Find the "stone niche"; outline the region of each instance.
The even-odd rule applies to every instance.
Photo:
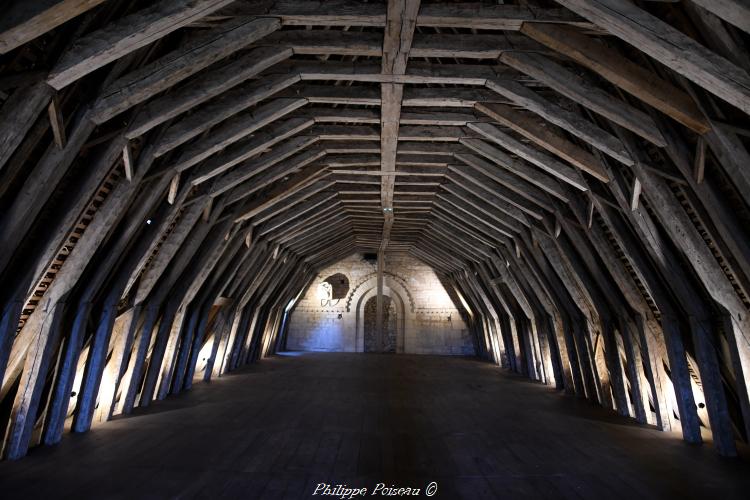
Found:
[[[363,254],[355,254],[321,271],[291,311],[286,346],[288,350],[363,352],[372,350],[374,341],[377,283],[376,262],[365,258]],[[384,277],[384,327],[386,342],[386,351],[399,353],[455,355],[474,355],[475,349],[472,338],[459,312],[437,276],[430,267],[409,256],[386,256]]]

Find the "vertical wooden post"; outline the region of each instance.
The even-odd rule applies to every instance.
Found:
[[[48,445],[58,443],[62,437],[64,425],[71,397],[71,392],[78,362],[91,309],[92,303],[88,301],[80,304],[70,334],[66,340],[55,386],[52,393],[51,403],[48,409],[43,438],[43,442]]]
[[[23,390],[18,390],[11,410],[10,421],[3,445],[2,456],[13,461],[26,455],[35,423],[43,388],[45,384],[50,362],[58,345],[61,329],[62,320],[67,304],[63,301],[54,302],[48,299],[45,307],[37,310],[39,314],[44,314],[44,320],[32,326],[37,327],[26,359],[21,377],[20,386]]]
[[[66,134],[64,121],[60,105],[58,94],[55,93],[52,97],[48,107],[48,114],[54,140],[55,143],[59,149],[63,149],[66,144]]]
[[[734,431],[724,391],[721,373],[715,345],[716,341],[710,324],[699,321],[691,315],[688,319],[696,355],[698,362],[703,391],[709,416],[714,446],[722,456],[737,456],[737,451],[734,436]]]
[[[117,304],[107,304],[104,309],[97,329],[94,335],[89,353],[89,358],[82,382],[77,411],[74,419],[73,428],[74,432],[85,432],[89,430],[93,417],[109,348],[112,329],[116,318]]]
[[[379,352],[384,350],[384,337],[383,333],[384,323],[384,319],[383,288],[384,284],[383,275],[385,264],[384,260],[385,260],[384,252],[382,250],[378,252],[377,261],[377,286],[376,309],[376,348]]]
[[[151,340],[152,332],[156,326],[159,314],[159,306],[150,304],[145,307],[145,318],[137,338],[134,350],[131,355],[130,365],[127,370],[121,381],[122,393],[118,406],[119,413],[127,414],[131,413],[140,387],[141,376],[147,353]]]

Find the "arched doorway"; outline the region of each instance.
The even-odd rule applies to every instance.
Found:
[[[410,319],[410,315],[406,312],[403,300],[400,295],[390,288],[385,287],[383,292],[385,320],[384,328],[387,333],[385,339],[387,352],[404,353],[405,328],[405,321]],[[371,339],[370,344],[366,345],[368,335],[374,338],[376,330],[377,289],[374,286],[360,295],[356,302],[356,352],[370,352],[377,351],[375,340]],[[367,310],[372,311],[368,314]]]
[[[382,352],[396,352],[398,337],[398,315],[395,302],[389,296],[383,296],[383,336],[384,346]],[[364,330],[364,352],[380,352],[378,346],[377,323],[377,296],[373,296],[367,300],[364,306],[363,318]]]

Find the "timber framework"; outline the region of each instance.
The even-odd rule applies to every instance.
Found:
[[[718,454],[732,457],[750,433],[750,12],[747,1],[518,0],[513,2],[284,0],[11,0],[0,20],[0,415],[3,459],[19,459],[31,446],[56,444],[67,429],[76,432],[190,388],[194,380],[209,380],[283,348],[287,311],[323,268],[357,252],[377,255],[377,329],[382,331],[384,262],[388,255],[408,254],[433,268],[470,327],[479,357],[641,422],[681,432],[686,442],[699,443],[709,432]]]

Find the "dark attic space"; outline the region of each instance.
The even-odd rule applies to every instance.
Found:
[[[411,497],[458,499],[747,499],[750,488],[750,0],[5,0],[0,18],[0,499],[320,498]]]

